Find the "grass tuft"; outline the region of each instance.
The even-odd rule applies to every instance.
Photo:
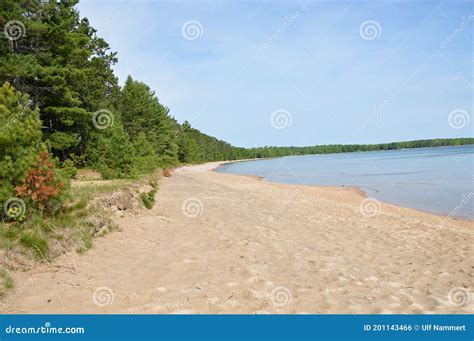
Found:
[[[142,193],[141,192],[140,197],[143,203],[147,209],[152,209],[155,203],[155,199],[156,189],[152,189],[151,191]]]
[[[31,248],[37,257],[46,259],[49,254],[49,248],[48,241],[44,239],[37,234],[33,232],[27,232],[22,234],[20,238],[20,243],[27,248]]]
[[[0,297],[3,297],[9,290],[13,289],[14,285],[14,283],[13,279],[5,269],[0,269]]]

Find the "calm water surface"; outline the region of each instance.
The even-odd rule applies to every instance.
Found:
[[[251,175],[256,175],[272,182],[307,185],[340,186],[357,186],[366,192],[368,196],[387,202],[403,206],[466,219],[474,220],[474,145],[468,146],[429,148],[385,151],[314,155],[284,157],[275,159],[253,161],[228,164],[219,167],[218,171],[224,173]]]

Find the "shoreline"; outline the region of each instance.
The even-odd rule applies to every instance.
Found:
[[[414,210],[416,211],[434,215],[444,219],[451,219],[453,220],[474,223],[474,219],[468,219],[468,218],[452,216],[448,214],[440,213],[407,206],[404,206],[375,198],[369,196],[365,190],[358,186],[348,186],[342,185],[338,186],[324,185],[306,185],[286,183],[273,182],[268,180],[261,176],[244,174],[224,173],[219,172],[217,169],[222,166],[229,164],[241,162],[247,162],[263,160],[282,158],[283,157],[273,157],[275,158],[256,159],[246,160],[224,161],[210,170],[217,173],[221,174],[225,174],[237,176],[242,176],[260,180],[260,181],[272,184],[277,184],[291,186],[302,186],[306,187],[327,188],[332,188],[337,189],[342,188],[346,188],[354,191],[355,193],[364,198],[370,198],[387,205],[392,205],[396,207]],[[424,149],[422,148],[411,148],[414,149]],[[321,155],[319,154],[310,154],[313,155]],[[300,155],[293,155],[296,156],[302,156]],[[433,148],[431,147],[425,147],[428,148]]]
[[[352,191],[356,194],[364,198],[369,198],[366,192],[359,187],[355,186],[334,186],[312,185],[305,185],[285,183],[280,183],[268,181],[268,180],[261,176],[244,174],[224,173],[220,173],[217,169],[221,166],[230,163],[223,163],[225,164],[219,165],[209,171],[215,172],[219,174],[223,174],[235,176],[240,176],[253,179],[270,184],[276,185],[291,186],[299,186],[311,188],[312,187],[320,188],[337,189],[346,189]],[[242,162],[239,160],[235,162]],[[242,161],[243,163],[247,161]],[[389,202],[385,204],[390,204]],[[402,205],[398,207],[403,207]],[[431,213],[430,211],[426,213]],[[399,205],[394,205],[397,206]]]

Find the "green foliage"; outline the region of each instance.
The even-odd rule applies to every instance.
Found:
[[[74,165],[73,161],[69,159],[66,159],[62,164],[62,168],[57,170],[58,176],[60,180],[64,182],[76,176],[78,170],[77,169]]]
[[[75,250],[80,254],[81,254],[88,250],[92,248],[93,244],[93,235],[90,231],[95,227],[90,224],[89,229],[85,229],[80,232],[80,238],[82,242],[82,244]]]
[[[153,207],[155,203],[155,199],[156,189],[153,189],[148,192],[141,193],[140,196],[141,199],[146,208],[149,209],[153,208]]]
[[[196,141],[193,137],[193,131],[196,136],[196,132],[190,126],[189,122],[185,121],[182,126],[180,136],[178,156],[180,162],[185,163],[193,163],[202,161],[202,158],[199,152],[199,147]]]
[[[71,188],[68,204],[61,208],[60,214],[52,215],[46,215],[38,211],[33,211],[28,218],[21,223],[0,223],[0,246],[3,250],[26,253],[33,255],[40,260],[53,258],[73,248],[80,252],[87,250],[92,246],[92,241],[94,236],[102,235],[116,228],[110,221],[108,213],[99,208],[91,210],[90,202],[100,196],[106,197],[112,193],[129,187],[131,182],[127,180],[116,180],[97,186],[84,186]]]
[[[30,233],[25,233],[21,235],[20,239],[20,243],[24,246],[28,248],[32,249],[38,258],[44,258],[48,257],[49,249],[48,241],[44,239],[35,232],[28,232]]]
[[[247,149],[234,147],[228,143],[211,136],[207,135],[192,127],[186,120],[181,127],[179,137],[180,137],[179,150],[179,161],[185,163],[199,163],[224,160],[232,160],[238,158],[249,158],[245,155]]]
[[[151,173],[160,166],[161,161],[153,147],[150,142],[146,137],[145,132],[140,132],[137,137],[133,140],[132,144],[135,152],[135,157],[133,161],[133,165],[138,173],[143,174]]]
[[[135,151],[132,143],[131,143],[128,135],[120,124],[115,124],[107,129],[91,132],[85,153],[87,164],[99,170],[105,179],[116,178],[129,178],[136,175],[136,169],[134,164],[135,156]]]
[[[177,158],[177,144],[175,130],[176,123],[169,115],[169,109],[160,104],[154,92],[146,84],[135,81],[129,76],[126,81],[120,95],[119,104],[118,108],[122,115],[123,125],[132,140],[139,138],[148,141],[151,148],[146,148],[153,151],[153,154],[158,156],[162,164],[171,164],[176,162]],[[143,144],[144,140],[139,143]]]
[[[115,97],[118,90],[117,80],[112,71],[112,66],[116,61],[115,53],[111,53],[106,42],[96,36],[96,32],[89,24],[87,19],[81,19],[75,7],[77,0],[40,2],[41,1],[11,0],[1,0],[0,5],[0,17],[3,21],[20,20],[27,30],[21,39],[13,41],[6,39],[0,39],[0,83],[10,81],[19,91],[29,94],[34,106],[39,108],[44,126],[44,136],[49,142],[55,155],[64,160],[71,151],[82,148],[80,144],[91,128],[90,113],[99,109],[98,104]]]
[[[4,296],[10,290],[14,287],[14,283],[13,279],[8,272],[4,269],[0,269],[0,298]]]
[[[39,118],[39,113],[37,109],[33,110],[28,103],[28,96],[20,93],[13,88],[9,83],[5,83],[0,89],[0,203],[4,202],[13,196],[15,187],[20,184],[22,178],[26,172],[35,162],[41,143],[41,122]]]

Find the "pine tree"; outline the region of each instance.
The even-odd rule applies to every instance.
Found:
[[[15,186],[19,185],[23,176],[25,176],[28,169],[35,163],[37,154],[41,147],[41,123],[38,110],[31,108],[27,95],[24,95],[15,90],[9,83],[5,83],[0,89],[0,203],[13,196]]]
[[[133,140],[132,144],[135,151],[135,157],[133,163],[137,171],[137,172],[147,174],[145,173],[150,173],[157,169],[160,165],[160,159],[156,153],[153,147],[147,139],[143,131]]]
[[[54,153],[62,159],[66,158],[69,152],[78,148],[91,128],[91,118],[100,101],[116,95],[118,89],[116,78],[113,74],[111,66],[116,60],[115,54],[108,52],[108,43],[96,37],[96,33],[86,19],[81,20],[75,6],[78,0],[44,2],[24,0],[1,0],[0,5],[0,18],[6,23],[13,20],[20,21],[24,28],[24,35],[16,40],[0,39],[0,82],[8,81],[19,91],[29,94],[34,105],[39,107],[43,124],[44,137],[49,141]]]
[[[199,155],[199,150],[198,146],[196,142],[192,137],[192,128],[188,121],[185,121],[182,126],[180,137],[179,150],[178,154],[180,162],[187,163],[193,163],[201,161]]]
[[[156,153],[161,159],[163,164],[171,164],[177,161],[177,149],[175,129],[176,123],[169,115],[169,109],[165,107],[160,103],[152,90],[145,84],[141,82],[135,81],[129,76],[126,81],[121,93],[119,103],[119,109],[121,113],[124,127],[133,141],[142,132],[153,147]]]
[[[97,130],[90,133],[90,139],[85,152],[87,165],[99,170],[103,177],[107,179],[116,178],[128,178],[136,176],[136,168],[134,164],[135,158],[135,150],[130,140],[128,135],[123,128],[120,122],[115,122],[114,125],[103,130]]]

